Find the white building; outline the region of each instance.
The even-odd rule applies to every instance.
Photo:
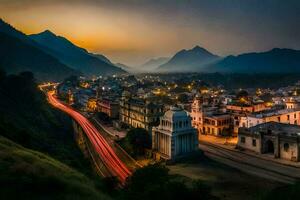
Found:
[[[196,150],[198,143],[198,134],[197,129],[193,128],[191,124],[191,118],[188,113],[180,108],[176,107],[171,107],[160,119],[160,126],[152,128],[152,146],[153,150],[157,152],[160,157],[167,160],[175,160],[176,158],[184,156]]]
[[[201,100],[197,95],[193,102],[191,106],[191,112],[192,122],[192,126],[198,129],[198,130],[202,130],[203,120],[202,104]]]
[[[296,108],[298,109],[286,109],[271,111],[255,114],[256,113],[246,115],[241,117],[240,118],[239,127],[244,127],[249,128],[263,123],[270,122],[276,122],[288,124],[300,125],[300,109]]]

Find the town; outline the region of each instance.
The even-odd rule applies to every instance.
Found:
[[[279,163],[299,166],[300,156],[300,99],[298,95],[300,91],[299,82],[292,86],[274,89],[248,88],[228,91],[223,86],[212,87],[200,80],[192,80],[189,74],[183,74],[175,76],[169,76],[157,74],[141,74],[139,75],[116,75],[91,79],[71,77],[57,87],[57,95],[65,102],[89,116],[97,118],[105,129],[118,140],[126,136],[127,131],[131,128],[142,128],[148,133],[151,144],[148,150],[148,159],[174,161],[190,154],[198,149],[198,143],[219,145],[224,148],[230,148],[265,158]]]

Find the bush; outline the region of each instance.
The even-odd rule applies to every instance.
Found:
[[[131,155],[134,157],[141,156],[145,155],[145,149],[150,148],[151,148],[151,139],[149,134],[145,129],[139,128],[135,128],[128,131],[128,132],[125,138],[123,138],[120,142],[121,146]]]
[[[195,199],[204,200],[217,199],[211,195],[211,189],[200,181],[196,181],[191,184],[193,185],[189,187],[184,181],[178,179],[178,177],[169,174],[169,170],[163,165],[159,164],[153,164],[140,169],[136,170],[131,177],[127,180],[126,184],[126,188],[121,192],[120,199],[141,200],[139,199],[148,200],[156,200],[163,199],[167,200],[182,199]]]

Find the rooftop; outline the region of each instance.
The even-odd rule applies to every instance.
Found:
[[[280,123],[276,122],[268,122],[266,123],[260,124],[253,127],[249,128],[249,131],[253,133],[253,132],[264,131],[262,130],[267,131],[271,130],[272,132],[273,133],[278,134],[291,135],[289,136],[295,135],[300,136],[300,126],[296,125]]]

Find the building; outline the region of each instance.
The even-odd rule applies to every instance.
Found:
[[[202,132],[203,119],[202,104],[202,99],[198,96],[196,96],[191,106],[191,114],[190,114],[192,118],[192,126],[198,129],[200,133],[201,132]]]
[[[96,111],[97,107],[97,99],[93,97],[89,97],[87,103],[86,102],[87,111],[93,112]]]
[[[119,118],[119,102],[118,102],[105,98],[97,100],[97,104],[98,112],[102,112],[107,114],[110,118],[115,119]]]
[[[199,135],[200,137],[200,134],[208,134],[217,136],[230,134],[230,128],[232,128],[231,124],[232,120],[231,119],[231,115],[224,113],[220,112],[220,108],[218,107],[213,107],[205,105],[204,106],[203,98],[196,96],[191,106],[191,111],[192,125],[193,127],[198,129]]]
[[[249,128],[243,128],[243,127],[239,129],[237,147],[241,149],[245,149],[253,151],[262,154],[269,154],[274,155],[274,158],[279,158],[293,161],[298,162],[300,161],[300,127],[295,125],[286,124],[275,122],[268,122]]]
[[[235,103],[231,103],[225,106],[228,111],[234,112],[247,113],[260,112],[269,109],[269,108],[264,102],[256,103],[247,104],[234,102]]]
[[[149,131],[150,134],[152,127],[158,124],[159,123],[159,119],[163,114],[163,106],[162,104],[158,104],[148,101],[144,99],[137,98],[133,98],[126,92],[124,92],[120,101],[120,121],[132,127],[137,128],[143,128]]]
[[[249,128],[257,125],[260,124],[268,122],[276,122],[288,124],[300,125],[300,109],[283,109],[279,110],[271,110],[259,113],[254,113],[243,116],[240,117],[239,127],[244,127]]]
[[[152,127],[152,149],[162,158],[168,160],[175,160],[180,157],[184,156],[196,150],[198,143],[198,136],[197,129],[193,128],[191,122],[191,118],[187,112],[180,108],[176,107],[171,107],[171,109],[166,112],[160,119],[160,123],[158,127]]]
[[[205,116],[204,118],[202,132],[204,134],[208,134],[216,136],[229,135],[230,135],[231,121],[231,116],[228,114],[216,114],[209,116]]]

